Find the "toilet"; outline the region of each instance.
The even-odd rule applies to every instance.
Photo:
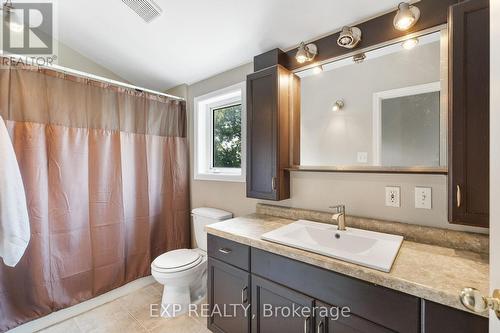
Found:
[[[206,225],[214,223],[232,218],[232,213],[214,208],[201,207],[192,210],[191,227],[192,232],[196,246],[196,249],[180,249],[167,252],[157,257],[151,264],[151,272],[156,281],[164,286],[162,300],[162,308],[161,315],[164,317],[173,317],[181,315],[187,312],[190,304],[196,304],[203,300],[206,296],[207,274],[207,235],[204,229]]]

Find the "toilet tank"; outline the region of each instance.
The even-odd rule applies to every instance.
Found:
[[[202,250],[207,252],[207,234],[204,228],[206,225],[229,219],[233,217],[232,213],[222,210],[214,208],[200,207],[192,210],[192,223],[191,227],[192,233],[194,237],[194,247]]]

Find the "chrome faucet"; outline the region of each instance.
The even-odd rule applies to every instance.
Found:
[[[334,209],[338,212],[332,215],[332,219],[336,221],[338,227],[338,231],[345,231],[346,229],[345,216],[345,205],[341,204],[340,205],[332,206],[328,208]]]

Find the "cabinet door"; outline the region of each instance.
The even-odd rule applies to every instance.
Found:
[[[388,333],[395,332],[372,322],[352,314],[347,314],[344,316],[339,308],[319,302],[316,302],[316,333]]]
[[[299,293],[256,276],[252,274],[252,333],[274,333],[278,332],[297,333],[303,333],[312,332],[314,318],[312,317],[313,299]],[[306,310],[302,311],[303,307]]]
[[[278,74],[276,66],[271,68],[249,75],[247,79],[247,190],[247,197],[273,200],[277,200],[278,196],[277,189],[277,179],[278,121],[277,117],[278,107]]]
[[[463,311],[455,309],[442,305],[428,301],[424,301],[423,313],[424,319],[424,333],[440,333],[444,332],[463,333],[487,333],[489,324],[487,318]]]
[[[211,315],[208,319],[208,327],[212,332],[225,333],[245,333],[249,332],[250,322],[250,298],[250,278],[249,273],[209,257],[208,264],[208,296],[209,310]]]
[[[276,66],[251,74],[247,78],[247,197],[271,200],[282,200],[290,198],[290,175],[287,169],[292,162],[297,163],[300,159],[300,152],[299,148],[300,138],[300,79],[282,66]]]
[[[449,219],[451,223],[487,227],[489,223],[489,48],[489,0],[469,0],[457,4],[451,7],[449,20],[450,24],[449,32],[450,42],[450,89],[449,142],[450,146],[449,167]]]

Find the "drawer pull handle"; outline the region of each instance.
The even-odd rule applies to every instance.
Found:
[[[309,329],[309,321],[310,317],[306,317],[304,321],[304,333],[308,333]]]
[[[461,207],[462,197],[461,193],[461,189],[460,185],[457,185],[457,190],[456,194],[457,202],[457,208],[460,208]]]
[[[219,251],[220,252],[224,254],[228,254],[232,252],[232,250],[227,248],[220,248]]]
[[[317,326],[317,333],[323,333],[323,321],[320,321],[318,325]]]
[[[248,299],[247,293],[248,287],[244,287],[241,291],[241,303],[243,304],[247,303]]]
[[[272,182],[271,182],[273,192],[274,191],[276,191],[276,186],[277,188],[276,183],[276,177],[272,177]]]

